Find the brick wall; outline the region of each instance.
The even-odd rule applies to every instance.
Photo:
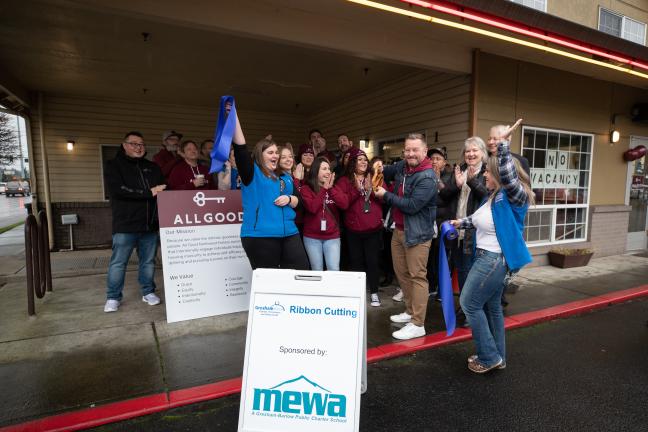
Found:
[[[619,205],[611,205],[609,206],[594,206],[590,207],[590,224],[589,229],[591,246],[595,251],[595,257],[623,254],[626,249],[629,219],[629,215],[631,210],[631,206]]]
[[[52,204],[52,212],[54,236],[54,250],[70,249],[69,226],[61,225],[61,215],[66,214],[77,214],[79,218],[79,225],[73,225],[73,237],[75,249],[106,247],[110,247],[112,231],[111,228],[112,219],[110,206],[108,202],[57,202]]]

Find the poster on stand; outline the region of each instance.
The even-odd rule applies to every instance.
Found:
[[[240,191],[206,191],[164,191],[158,195],[158,206],[160,226],[160,239],[164,278],[167,319],[168,323],[248,310],[252,271],[249,262],[241,244],[240,229],[242,222],[242,208]]]
[[[360,397],[362,386],[363,365],[367,362],[364,356],[365,322],[365,274],[352,272],[325,272],[267,269],[256,269],[253,274],[239,417],[239,431],[321,432],[326,431],[350,432],[359,431]]]

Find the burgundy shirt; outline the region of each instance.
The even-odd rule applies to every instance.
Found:
[[[194,190],[217,189],[216,183],[210,174],[208,168],[199,164],[195,167],[190,166],[187,162],[183,160],[174,166],[168,178],[169,189],[174,190]],[[198,173],[205,176],[205,184],[201,187],[195,187],[193,181]]]
[[[348,201],[346,195],[336,186],[330,189],[320,188],[319,192],[315,193],[308,184],[304,184],[300,190],[304,209],[303,216],[303,236],[321,240],[326,240],[335,239],[340,237],[339,223],[340,223],[339,210],[348,207]],[[322,231],[322,220],[326,220],[326,230]],[[331,211],[325,210],[324,205],[325,199],[327,208]]]

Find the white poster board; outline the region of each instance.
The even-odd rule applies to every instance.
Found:
[[[242,211],[240,191],[165,191],[158,195],[161,252],[162,256],[167,319],[169,323],[247,310],[252,272],[249,262],[241,244],[240,231],[242,220]]]
[[[239,431],[279,431],[284,432],[359,431],[361,381],[365,356],[365,274],[352,272],[327,272],[257,269],[253,275],[239,418]]]

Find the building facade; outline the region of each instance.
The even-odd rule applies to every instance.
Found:
[[[430,145],[447,147],[450,162],[459,162],[464,139],[475,134],[486,139],[490,126],[524,118],[523,128],[513,137],[513,148],[528,158],[539,203],[529,213],[525,235],[537,264],[545,263],[548,249],[562,245],[592,247],[599,257],[646,247],[646,180],[643,159],[629,162],[622,157],[629,148],[648,144],[648,119],[643,117],[643,104],[648,103],[648,50],[645,44],[648,9],[642,1],[457,1],[448,2],[366,1],[244,1],[226,5],[198,4],[188,9],[163,0],[155,8],[139,2],[93,0],[83,7],[47,1],[13,2],[2,19],[0,88],[4,93],[3,106],[9,111],[22,113],[28,120],[34,191],[40,207],[50,210],[54,248],[68,248],[68,230],[59,223],[61,214],[74,213],[80,215],[74,242],[79,248],[110,245],[110,211],[102,180],[102,164],[113,154],[127,130],[143,131],[150,156],[158,150],[163,130],[176,129],[197,142],[214,134],[218,95],[234,94],[249,144],[271,132],[276,141],[302,145],[310,128],[320,128],[333,148],[338,133],[346,133],[369,154],[397,157],[407,132],[424,132]],[[620,131],[619,142],[610,143],[611,130]],[[67,151],[67,141],[74,141],[73,151]]]

